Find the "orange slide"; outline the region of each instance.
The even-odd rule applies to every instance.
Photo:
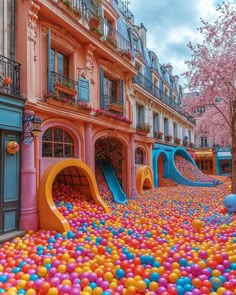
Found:
[[[76,159],[67,159],[56,163],[51,164],[44,173],[40,183],[39,190],[39,198],[38,202],[39,214],[39,223],[40,229],[53,230],[60,232],[66,232],[70,230],[70,226],[68,222],[62,214],[58,210],[53,200],[52,193],[52,187],[55,180],[60,180],[60,174],[63,175],[63,180],[64,184],[73,186],[73,184],[79,189],[81,193],[87,196],[91,196],[91,197],[97,205],[102,206],[105,212],[109,212],[108,208],[101,198],[98,189],[96,180],[94,174],[90,168],[85,163],[80,160]],[[73,183],[71,183],[72,178],[74,182],[78,179],[77,183]],[[68,177],[64,176],[64,175],[69,175],[74,177]],[[79,186],[80,182],[82,184],[80,188]]]

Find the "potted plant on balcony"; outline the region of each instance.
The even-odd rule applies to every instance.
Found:
[[[97,29],[100,23],[100,18],[99,14],[101,2],[101,0],[92,0],[92,2],[94,9],[95,14],[91,15],[89,22],[90,29],[93,30]]]
[[[55,90],[61,91],[60,92],[68,95],[75,96],[77,94],[77,90],[68,82],[67,81],[63,82],[62,82],[58,81],[60,82],[55,83]]]
[[[3,80],[4,85],[6,86],[10,86],[12,83],[12,79],[9,77],[5,77]]]
[[[111,34],[107,36],[106,41],[108,42],[108,46],[110,43],[111,46],[116,48],[117,46],[117,42],[114,35]]]
[[[156,132],[156,137],[159,139],[163,139],[163,137],[164,133],[160,131]]]
[[[117,112],[122,112],[123,110],[123,103],[119,101],[114,101],[110,102],[108,106],[108,110],[114,111]]]
[[[146,134],[150,132],[151,127],[149,123],[147,123],[139,122],[136,127],[137,132],[142,134]]]
[[[175,143],[179,145],[181,142],[181,138],[176,138],[175,141]]]
[[[167,135],[166,138],[169,143],[173,138],[173,136],[171,135]]]

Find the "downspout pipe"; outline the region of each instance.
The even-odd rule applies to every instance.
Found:
[[[11,0],[11,14],[10,18],[11,36],[10,53],[10,58],[15,61],[15,0]]]

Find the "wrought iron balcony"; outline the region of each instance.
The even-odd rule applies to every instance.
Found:
[[[63,96],[71,98],[77,95],[77,86],[78,82],[71,79],[70,78],[58,73],[52,71],[50,74],[49,92],[54,93],[55,93],[60,96]]]
[[[106,110],[107,111],[118,113],[121,115],[123,115],[123,107],[124,109],[123,101],[122,101],[119,99],[115,98],[111,96],[105,95],[103,95],[103,104],[102,109]]]
[[[172,109],[176,111],[180,114],[188,119],[192,124],[196,124],[195,119],[191,116],[182,112],[179,105],[173,99],[167,95],[150,80],[140,73],[138,75],[133,78],[133,83],[137,83],[139,85],[144,89],[160,100],[168,106],[172,108]]]
[[[103,41],[106,42],[106,41],[111,44],[119,51],[123,52],[127,52],[127,51],[131,52],[131,46],[129,41],[122,36],[119,32],[115,30],[107,20],[99,15],[98,15],[93,11],[87,7],[86,3],[82,0],[71,0],[67,2],[69,6],[67,10],[68,14],[72,15],[73,14],[76,18],[78,14],[79,14],[81,18],[82,18],[88,22],[90,31],[94,33],[97,36]],[[60,1],[58,0],[52,0],[52,1],[57,3],[59,7]],[[96,20],[96,24],[92,21],[92,20]]]
[[[16,96],[20,96],[20,64],[4,56],[0,55],[0,92]]]

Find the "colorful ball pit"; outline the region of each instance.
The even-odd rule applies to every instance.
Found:
[[[227,185],[220,185],[215,188],[201,188],[182,186],[156,189],[132,199],[125,205],[116,204],[104,194],[108,193],[102,180],[99,185],[103,192],[103,196],[111,210],[111,215],[105,214],[103,210],[82,195],[68,187],[56,186],[53,191],[56,205],[60,211],[68,220],[72,230],[69,232],[59,233],[52,231],[29,232],[23,237],[4,243],[0,249],[0,294],[53,295],[67,294],[96,295],[122,295],[143,294],[147,295],[182,294],[186,295],[207,294],[236,294],[236,215],[228,212],[223,214],[220,207],[227,192]]]
[[[211,177],[203,173],[191,163],[191,162],[184,158],[179,155],[176,155],[174,160],[175,164],[175,165],[178,170],[185,178],[190,180],[194,182],[205,183],[214,183],[215,180]]]

